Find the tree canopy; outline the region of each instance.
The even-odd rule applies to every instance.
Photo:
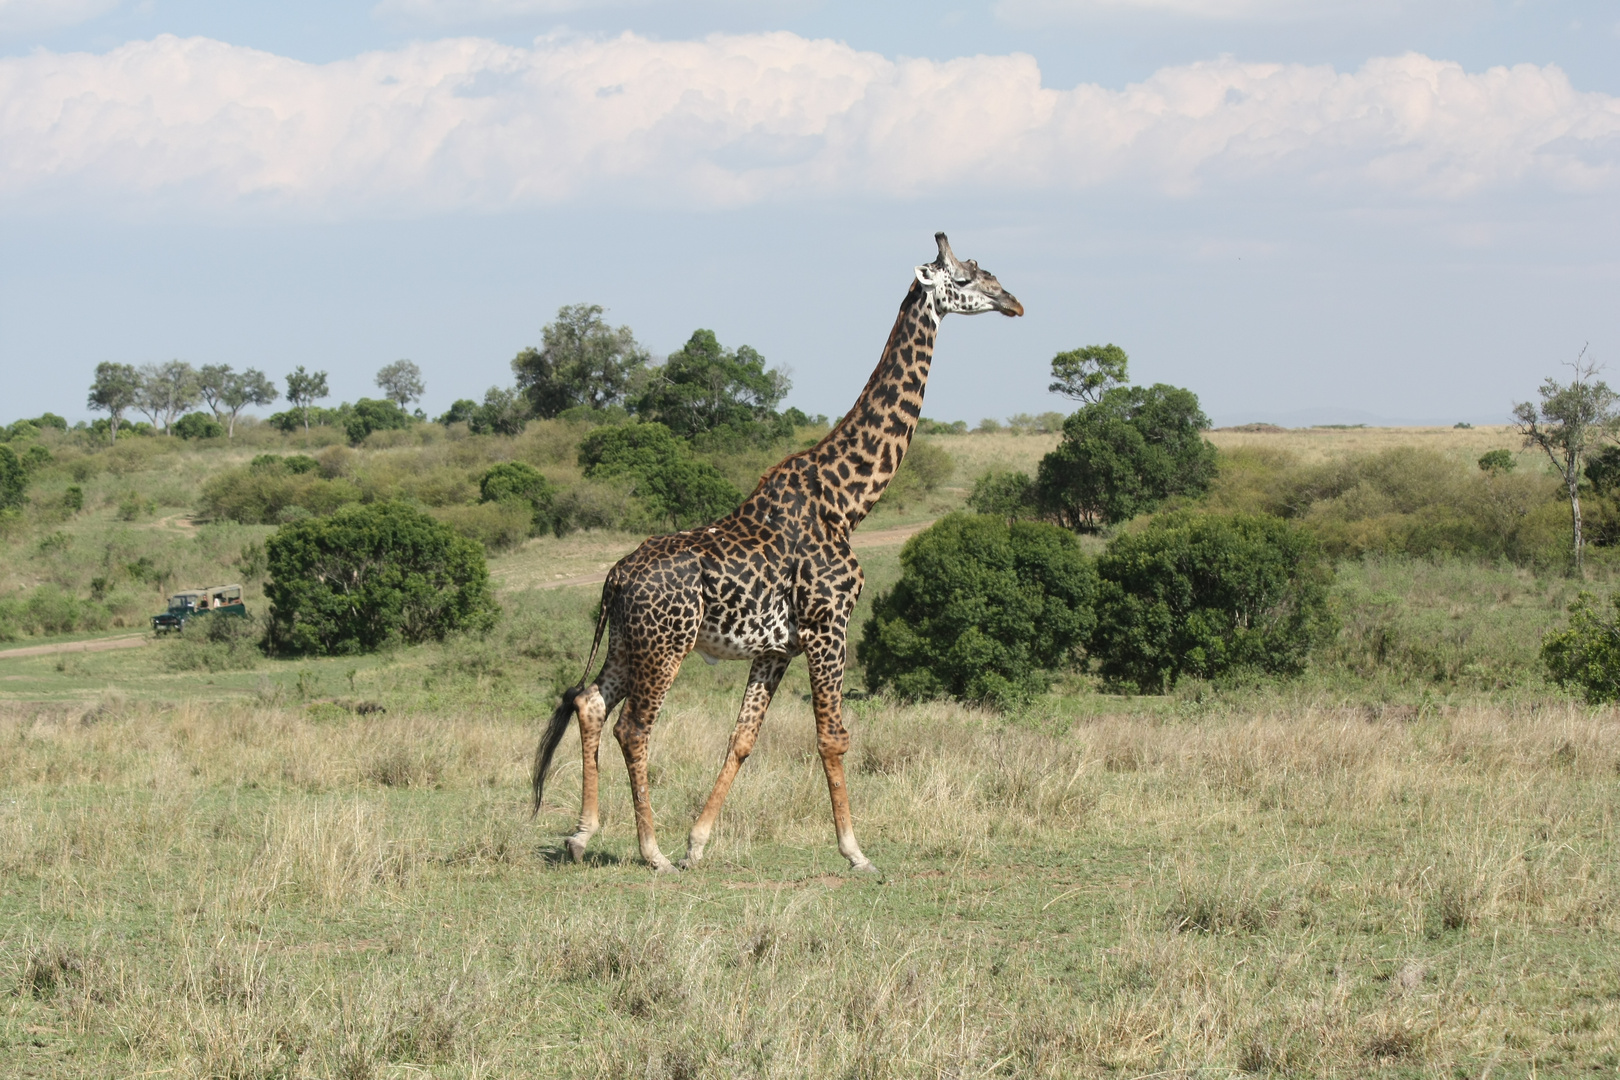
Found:
[[[329,376],[325,371],[307,372],[303,365],[298,365],[294,371],[286,376],[286,396],[288,400],[301,415],[306,431],[310,425],[309,408],[315,401],[326,398],[329,394],[327,382]]]
[[[1620,436],[1620,395],[1595,377],[1600,367],[1587,358],[1585,347],[1571,365],[1574,374],[1568,385],[1549,378],[1540,386],[1540,403],[1516,403],[1513,412],[1526,448],[1537,447],[1543,450],[1564,482],[1571,510],[1573,559],[1577,570],[1582,566],[1584,545],[1579,487],[1585,457],[1603,441]]]
[[[792,385],[780,369],[767,369],[765,357],[746,344],[734,350],[723,347],[712,330],[698,329],[664,364],[650,372],[646,387],[634,402],[634,411],[644,419],[661,423],[676,435],[687,438],[707,433],[755,439],[772,439],[790,435],[792,425],[776,415],[775,409]]]
[[[1210,426],[1193,392],[1159,383],[1151,387],[1119,387],[1105,392],[1099,401],[1082,407],[1065,422],[1061,444],[1040,462],[1036,482],[1042,509],[1077,531],[1093,532],[1156,509],[1172,496],[1202,494],[1215,475],[1216,452],[1201,433]]]
[[[1050,363],[1053,381],[1049,386],[1049,392],[1057,393],[1088,403],[1097,403],[1108,390],[1126,383],[1128,379],[1128,356],[1123,349],[1111,343],[1106,345],[1093,345],[1057,354]]]
[[[141,389],[140,375],[132,365],[102,361],[97,366],[94,379],[87,398],[88,407],[109,413],[111,441],[116,441],[118,427],[124,413],[136,405]]]
[[[623,401],[636,371],[646,364],[648,357],[628,326],[610,327],[603,317],[604,308],[594,303],[561,306],[554,321],[543,328],[541,347],[524,349],[511,361],[518,393],[527,401],[530,415],[548,419],[574,407],[598,411]]]
[[[403,410],[409,403],[420,399],[425,391],[420,367],[408,359],[401,359],[378,370],[375,380],[377,386],[383,390],[385,399],[393,403]]]

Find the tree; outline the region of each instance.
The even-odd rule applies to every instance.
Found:
[[[1330,637],[1336,628],[1328,596],[1333,574],[1313,536],[1295,524],[1267,515],[1195,513],[1184,511],[1157,519],[1145,529],[1116,536],[1098,561],[1097,624],[1089,645],[1106,679],[1142,692],[1157,693],[1171,687],[1183,674],[1212,679],[1240,668],[1278,675],[1301,672],[1312,648]]]
[[[1545,452],[1564,482],[1571,508],[1573,558],[1577,574],[1583,566],[1583,540],[1579,485],[1584,461],[1590,449],[1603,439],[1613,439],[1620,431],[1620,395],[1595,378],[1600,366],[1588,359],[1585,346],[1571,364],[1574,377],[1564,386],[1549,377],[1540,388],[1541,403],[1516,403],[1513,412],[1526,448],[1539,447]]]
[[[1516,466],[1516,460],[1511,451],[1504,449],[1496,449],[1487,452],[1478,459],[1477,463],[1480,470],[1492,476],[1505,475],[1512,472]],[[1592,466],[1588,465],[1588,475],[1590,476]]]
[[[1009,707],[1047,690],[1055,670],[1071,666],[1094,624],[1093,606],[1097,587],[1096,570],[1073,534],[1045,522],[1007,522],[999,517],[953,513],[907,542],[901,554],[902,576],[892,591],[877,596],[857,649],[870,690],[890,689],[904,699],[923,699],[946,696]]]
[[[1172,496],[1202,494],[1215,474],[1216,453],[1201,433],[1210,426],[1194,394],[1187,390],[1159,384],[1151,387],[1119,387],[1106,391],[1099,401],[1083,406],[1064,423],[1062,443],[1040,461],[1036,483],[1042,509],[1076,531],[1093,532],[1156,509]]]
[[[140,369],[141,387],[136,406],[149,417],[154,427],[160,427],[165,434],[171,434],[172,423],[177,417],[195,405],[198,399],[198,371],[188,363],[178,360],[173,360],[162,365],[148,364]]]
[[[196,383],[198,395],[211,411],[215,421],[223,423],[225,416],[224,398],[233,376],[233,370],[230,365],[220,364],[207,364],[198,369]]]
[[[271,580],[264,591],[271,604],[267,643],[273,651],[288,654],[345,655],[374,651],[393,642],[415,644],[459,630],[486,630],[500,614],[490,589],[483,548],[422,511],[404,503],[390,502],[347,507],[325,518],[308,518],[283,526],[266,542],[266,560]]]
[[[106,362],[97,365],[94,381],[88,395],[87,404],[91,409],[109,412],[111,441],[116,441],[118,425],[124,413],[136,404],[140,393],[141,382],[139,374],[132,365]]]
[[[1050,363],[1053,381],[1049,386],[1049,392],[1057,393],[1088,403],[1097,403],[1108,390],[1126,383],[1128,376],[1128,356],[1124,350],[1110,343],[1106,345],[1093,345],[1057,354]]]
[[[383,390],[385,398],[399,406],[402,410],[412,401],[420,400],[425,390],[419,367],[410,360],[402,359],[380,369],[375,377],[376,385]]]
[[[225,381],[219,402],[228,410],[227,437],[234,438],[234,426],[242,409],[249,405],[263,406],[272,403],[279,396],[274,382],[258,369],[250,368],[239,374],[230,374]]]
[[[712,330],[695,330],[685,345],[667,358],[666,363],[651,372],[648,386],[635,402],[634,411],[644,419],[660,423],[679,436],[686,437],[726,429],[743,436],[758,436],[760,424],[769,424],[768,436],[778,436],[775,408],[792,386],[784,373],[777,369],[766,370],[764,357],[747,344],[732,351],[721,346]]]
[[[587,478],[600,480],[622,477],[632,480],[632,493],[655,517],[669,521],[671,528],[676,530],[711,521],[738,507],[743,496],[712,466],[694,459],[689,448],[661,424],[649,422],[598,428],[581,441],[578,460]]]
[[[479,407],[478,403],[471,399],[456,399],[445,413],[436,418],[435,422],[447,427],[452,424],[460,422],[471,422]]]
[[[475,434],[495,434],[511,436],[521,434],[526,427],[528,410],[524,400],[516,391],[498,387],[490,387],[486,392],[483,403],[475,407],[466,418],[469,431]],[[452,405],[452,413],[463,403]]]
[[[604,307],[594,304],[573,304],[559,308],[555,321],[543,327],[541,348],[526,348],[511,361],[519,393],[524,397],[533,416],[550,419],[570,408],[583,406],[594,411],[622,402],[635,372],[647,363],[648,353],[636,342],[629,326],[610,328],[603,318]]]
[[[287,375],[286,379],[287,385],[286,396],[289,402],[302,414],[305,431],[309,429],[309,408],[315,401],[329,397],[327,382],[328,374],[323,371],[311,373],[306,372],[303,365],[298,365],[294,372]]]

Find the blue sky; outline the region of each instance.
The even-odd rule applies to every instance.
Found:
[[[1620,355],[1620,11],[1613,3],[1360,0],[1009,0],[988,4],[593,3],[588,0],[385,0],[372,4],[0,0],[0,359],[7,419],[48,409],[82,418],[89,374],[99,360],[224,362],[281,375],[295,364],[329,369],[337,397],[366,395],[378,366],[408,356],[425,369],[430,411],[510,379],[507,362],[565,302],[597,301],[655,352],[668,352],[700,325],[792,369],[793,402],[812,412],[841,413],[874,363],[913,264],[929,259],[937,227],[1023,299],[1026,319],[955,319],[945,326],[926,411],[949,420],[1064,407],[1044,391],[1053,352],[1110,340],[1130,351],[1135,378],[1192,387],[1216,421],[1497,420],[1588,342],[1601,361]]]

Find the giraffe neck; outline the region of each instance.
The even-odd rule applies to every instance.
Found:
[[[908,448],[921,412],[939,321],[930,293],[914,281],[906,296],[881,357],[858,400],[836,427],[811,451],[821,483],[824,520],[852,531],[870,512],[891,481]]]

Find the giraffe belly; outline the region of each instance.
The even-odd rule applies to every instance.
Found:
[[[729,625],[706,621],[700,628],[694,649],[711,663],[721,660],[749,660],[768,653],[783,653],[796,654],[799,650],[796,622],[787,611],[750,619],[739,619]]]

